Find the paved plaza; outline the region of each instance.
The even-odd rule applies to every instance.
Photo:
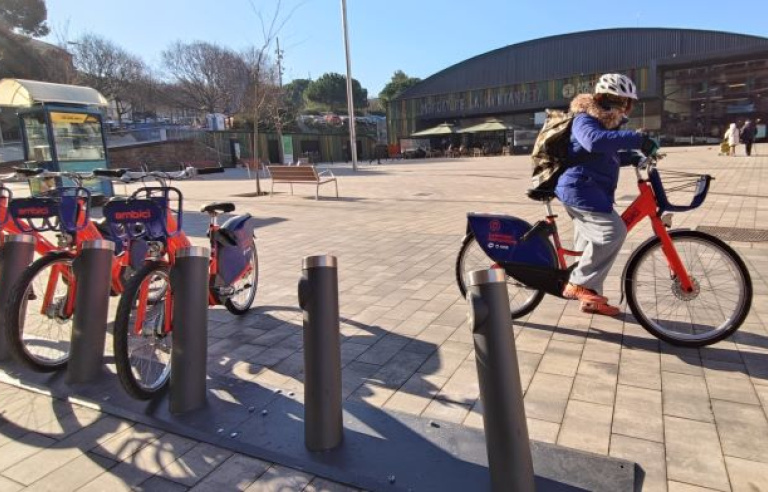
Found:
[[[303,387],[302,319],[296,295],[302,256],[327,253],[338,256],[342,331],[343,397],[389,411],[416,414],[432,419],[482,427],[482,416],[467,306],[456,285],[455,265],[468,211],[509,213],[534,221],[543,217],[543,206],[525,198],[529,172],[528,156],[364,163],[356,174],[345,163],[330,166],[339,178],[340,199],[334,199],[332,185],[320,187],[321,200],[314,200],[314,187],[279,185],[275,197],[252,197],[255,186],[240,169],[176,185],[185,193],[185,228],[203,245],[206,216],[196,212],[206,201],[231,201],[256,218],[260,269],[259,290],[253,311],[236,318],[223,309],[210,309],[208,373],[245,380],[271,388],[300,392]],[[534,439],[637,462],[645,473],[643,491],[768,491],[768,242],[732,243],[750,269],[754,288],[753,310],[736,336],[705,349],[680,349],[655,340],[629,315],[611,319],[579,313],[578,303],[547,297],[533,313],[514,323],[530,435]],[[353,490],[310,475],[101,413],[93,409],[0,384],[0,490],[119,490],[134,487],[140,490]],[[721,226],[768,230],[768,144],[757,144],[757,157],[720,157],[717,148],[672,148],[660,167],[715,175],[707,202],[694,212],[675,215],[674,227]],[[620,273],[630,252],[652,233],[646,224],[632,231],[608,282],[607,295],[618,302]],[[625,167],[617,196],[619,210],[637,194],[633,170]],[[570,240],[571,226],[563,213],[559,223],[563,239]]]

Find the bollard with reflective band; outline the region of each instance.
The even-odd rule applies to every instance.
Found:
[[[476,361],[483,411],[483,417],[492,488],[494,492],[513,490],[519,492],[535,491],[534,474],[515,344],[512,326],[505,272],[499,269],[478,270],[470,273],[468,300],[471,312],[471,323],[476,354]]]
[[[76,282],[75,299],[71,339],[71,348],[69,361],[67,365],[67,383],[85,383],[97,379],[101,374],[104,367],[104,353],[106,337],[112,263],[114,255],[114,242],[106,240],[85,241],[78,256],[73,260],[72,267]]]
[[[22,234],[6,235],[0,248],[0,309],[4,309],[8,303],[10,292],[24,271],[33,260],[36,240],[34,236]],[[8,359],[10,355],[8,348],[5,321],[5,316],[0,316],[0,352],[0,360]]]
[[[303,261],[303,273],[298,285],[299,304],[303,311],[303,318],[305,394],[305,445],[311,451],[323,451],[335,448],[342,442],[343,436],[342,405],[342,392],[338,285],[337,262],[334,256],[325,255],[305,257]]]
[[[206,402],[208,300],[208,278],[210,255],[209,249],[204,247],[190,247],[177,251],[175,261],[170,271],[170,280],[173,297],[172,317],[173,339],[171,354],[170,401],[170,411],[177,414],[191,411],[203,407]]]

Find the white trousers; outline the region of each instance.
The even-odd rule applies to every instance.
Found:
[[[573,271],[570,277],[570,282],[592,290],[602,295],[604,281],[621,249],[627,234],[627,229],[619,214],[614,209],[611,213],[591,212],[567,206],[564,207],[573,220],[574,228],[574,246],[576,251],[584,251],[578,260],[578,265]]]

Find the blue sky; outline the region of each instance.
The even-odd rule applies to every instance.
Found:
[[[460,61],[503,46],[546,36],[586,30],[621,27],[671,27],[720,30],[768,37],[768,2],[764,0],[742,0],[732,3],[694,1],[594,2],[507,0],[347,0],[353,75],[375,97],[396,70],[401,69],[409,75],[424,78]],[[47,0],[49,24],[55,32],[47,38],[55,43],[59,38],[74,39],[88,31],[110,39],[155,67],[159,66],[160,52],[174,41],[204,40],[237,49],[263,44],[259,21],[250,3],[268,19],[274,12],[278,0],[134,0],[121,2],[105,0]],[[285,56],[285,81],[297,78],[316,78],[326,72],[345,72],[340,0],[282,0],[281,15],[287,19],[278,36]]]

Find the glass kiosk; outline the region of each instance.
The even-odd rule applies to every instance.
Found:
[[[0,105],[18,107],[25,163],[29,167],[40,167],[54,171],[86,171],[108,167],[108,157],[103,126],[102,112],[108,102],[101,94],[91,88],[13,79],[0,80]],[[105,198],[113,196],[112,182],[94,179],[83,184],[95,195],[100,195]],[[34,196],[54,187],[63,185],[62,180],[30,179],[30,189]]]

